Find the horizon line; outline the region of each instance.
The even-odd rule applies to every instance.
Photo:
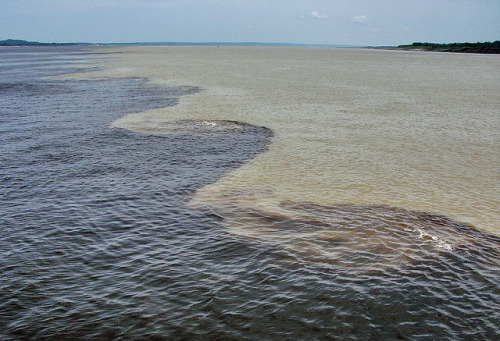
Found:
[[[10,41],[28,45],[154,45],[177,46],[214,46],[218,45],[223,46],[294,46],[301,47],[299,46],[312,47],[364,47],[367,45],[353,44],[316,43],[301,43],[279,42],[270,42],[248,41],[236,42],[228,41],[230,42],[218,41],[203,42],[189,41],[149,41],[127,42],[47,42],[33,41],[21,39],[5,39],[0,42],[6,42]],[[20,45],[11,45],[15,47]]]

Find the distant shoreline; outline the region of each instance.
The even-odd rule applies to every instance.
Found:
[[[362,48],[364,46],[354,45],[328,44],[312,44],[290,43],[274,43],[252,42],[143,42],[121,43],[44,43],[33,41],[7,39],[9,40],[0,40],[0,46],[9,46],[13,47],[18,46],[76,46],[80,45],[95,46],[258,46],[263,47],[267,46],[274,47],[350,47]]]
[[[420,42],[415,42],[410,45],[400,45],[394,48],[395,50],[418,51],[445,52],[464,53],[494,54],[500,54],[500,41],[497,40],[493,42],[459,43],[440,44],[436,43]]]
[[[0,47],[32,47],[41,46],[45,47],[56,46],[88,46],[95,47],[106,46],[110,47],[115,46],[215,46],[219,47],[223,46],[268,47],[321,47],[344,48],[358,48],[388,50],[413,51],[448,52],[461,53],[500,54],[500,41],[489,42],[440,44],[436,43],[420,42],[415,42],[409,45],[387,46],[373,46],[351,45],[329,44],[312,44],[290,43],[274,43],[252,42],[144,42],[122,43],[85,43],[81,42],[63,43],[47,43],[14,39],[8,39],[6,40],[0,40]]]
[[[10,47],[31,46],[69,46],[88,45],[92,45],[94,44],[86,43],[45,43],[32,41],[20,40],[12,39],[9,39],[5,40],[1,40],[0,42],[0,46],[5,47]]]

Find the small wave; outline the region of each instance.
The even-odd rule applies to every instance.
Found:
[[[429,239],[433,242],[434,242],[437,247],[442,248],[448,251],[450,251],[453,249],[451,245],[445,241],[436,236],[429,233],[418,228],[415,229],[420,233],[419,237],[423,239],[429,240]]]
[[[334,267],[349,268],[355,271],[384,271],[388,269],[401,269],[420,262],[445,257],[470,257],[474,255],[498,258],[499,254],[496,250],[500,249],[500,238],[479,231],[470,226],[440,215],[383,206],[343,205],[327,206],[310,203],[298,203],[286,201],[280,203],[281,213],[272,213],[253,208],[238,208],[232,205],[221,213],[228,230],[237,235],[257,241],[278,245],[298,259]]]
[[[224,120],[179,120],[177,121],[163,122],[158,125],[157,132],[160,133],[210,133],[217,132],[221,133],[228,132],[238,132],[250,129],[255,126],[241,122]]]

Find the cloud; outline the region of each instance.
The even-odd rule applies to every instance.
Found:
[[[355,16],[351,17],[351,22],[353,22],[355,24],[361,25],[365,25],[368,19],[367,18],[365,15],[360,15],[362,16]]]
[[[324,19],[328,17],[326,15],[322,15],[317,11],[311,11],[309,15],[309,17],[316,19]]]

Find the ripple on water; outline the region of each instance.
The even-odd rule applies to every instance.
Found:
[[[499,261],[500,238],[477,230],[471,226],[457,222],[445,216],[384,206],[341,205],[329,206],[307,203],[282,202],[280,206],[283,210],[281,214],[273,214],[259,210],[232,206],[231,211],[224,211],[226,225],[232,233],[256,240],[278,244],[304,260],[362,271],[378,271],[393,268],[400,268],[423,261],[445,255],[469,259]]]

